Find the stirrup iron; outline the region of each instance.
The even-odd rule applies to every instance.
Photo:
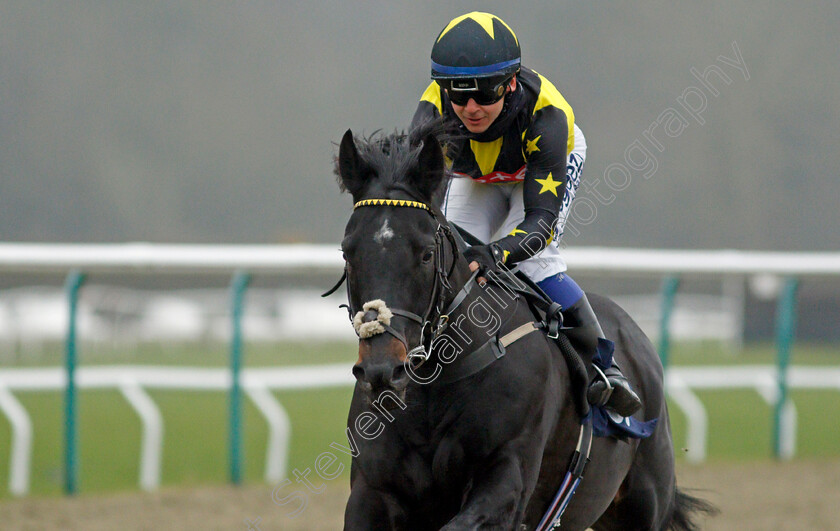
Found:
[[[605,389],[599,393],[597,402],[593,403],[593,405],[604,406],[608,403],[614,390],[614,387],[602,369],[593,363],[591,366],[597,373],[594,379],[589,382],[587,393],[587,399],[589,399],[589,391],[596,380],[600,380],[604,382],[605,386]]]

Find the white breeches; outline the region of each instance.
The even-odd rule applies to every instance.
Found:
[[[523,199],[523,182],[488,184],[475,182],[471,178],[452,178],[449,185],[444,203],[443,211],[447,219],[487,243],[497,240],[507,235],[523,221],[525,215]],[[586,142],[582,131],[575,125],[575,148],[569,155],[566,174],[567,180],[563,202],[559,211],[553,239],[543,250],[519,264],[520,270],[537,283],[549,276],[566,271],[566,264],[562,258],[558,242],[562,234],[574,198],[580,183],[581,175],[586,155]]]

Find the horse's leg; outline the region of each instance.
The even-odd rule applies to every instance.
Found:
[[[390,492],[384,486],[389,484],[388,478],[397,477],[404,477],[404,472],[398,467],[408,459],[377,459],[376,456],[387,455],[387,448],[400,449],[395,426],[390,425],[375,437],[361,437],[355,428],[357,419],[363,414],[370,414],[371,410],[358,384],[355,388],[348,418],[348,444],[353,456],[351,467],[351,493],[346,505],[344,530],[404,530],[411,529],[404,504],[400,500],[396,491]]]
[[[495,461],[477,469],[472,476],[472,485],[459,514],[440,530],[487,529],[511,529],[521,516],[525,482],[523,475],[523,468],[519,457],[512,451],[508,450],[501,454]]]
[[[673,511],[676,482],[674,470],[674,458],[671,446],[669,420],[665,411],[660,417],[660,422],[654,434],[648,439],[641,441],[630,470],[620,488],[614,504],[610,508],[599,523],[604,525],[595,529],[663,529]]]
[[[359,477],[352,485],[351,493],[346,507],[344,527],[345,531],[405,530],[410,529],[407,516],[395,496],[369,487],[363,477]]]
[[[561,529],[582,530],[591,527],[598,530],[614,528],[605,528],[594,525],[596,521],[601,524],[600,517],[613,503],[625,477],[632,464],[638,443],[634,441],[628,443],[611,438],[597,437],[593,440],[589,463],[586,467],[584,476],[561,519]],[[633,527],[620,527],[614,529],[637,529]]]

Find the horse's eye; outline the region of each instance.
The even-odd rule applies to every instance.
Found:
[[[433,249],[429,249],[427,250],[426,250],[422,257],[423,264],[424,263],[430,263],[434,256],[434,251]]]

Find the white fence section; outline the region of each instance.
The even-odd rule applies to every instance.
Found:
[[[75,268],[89,273],[102,272],[153,273],[210,273],[229,272],[239,269],[254,273],[311,273],[340,271],[343,264],[338,245],[305,244],[283,245],[177,245],[142,243],[108,244],[58,244],[0,243],[0,271],[62,273]],[[836,275],[840,272],[840,252],[773,252],[726,250],[672,250],[584,247],[564,249],[564,257],[571,270],[613,273],[638,273],[661,274],[681,273],[698,274],[755,274],[764,273],[795,276]]]
[[[142,426],[139,486],[146,491],[155,490],[160,484],[161,460],[164,428],[163,419],[157,407],[145,389],[201,390],[227,391],[232,383],[229,370],[193,367],[115,366],[80,367],[75,375],[79,389],[117,388],[137,414]],[[279,390],[320,389],[337,386],[349,386],[355,383],[349,365],[324,365],[300,367],[244,369],[242,373],[242,387],[266,420],[269,432],[264,478],[267,483],[276,484],[285,478],[291,428],[286,411],[270,391]],[[9,491],[18,496],[28,493],[32,440],[31,422],[25,409],[11,391],[60,391],[66,387],[66,372],[60,367],[50,368],[0,369],[0,409],[10,421],[12,435]]]
[[[163,436],[163,421],[159,411],[144,389],[208,390],[225,391],[230,387],[230,374],[227,370],[190,367],[113,366],[81,367],[77,374],[79,387],[83,389],[102,388],[118,388],[137,413],[142,425],[139,486],[145,490],[155,490],[160,483]],[[267,483],[277,484],[285,477],[291,429],[286,412],[270,391],[297,389],[319,389],[338,386],[352,386],[355,381],[348,366],[342,364],[280,368],[255,368],[243,370],[243,387],[266,420],[269,431],[264,477]],[[773,366],[742,366],[738,367],[673,367],[667,372],[666,385],[671,399],[687,415],[687,460],[698,463],[705,459],[708,434],[708,421],[705,409],[692,390],[711,389],[754,389],[772,406],[775,402],[777,391],[777,368]],[[28,490],[32,440],[31,422],[25,410],[10,391],[61,390],[65,384],[65,373],[57,367],[40,369],[0,369],[0,409],[9,418],[12,428],[12,440],[9,488],[14,495],[24,495]],[[789,386],[795,389],[840,390],[840,368],[828,369],[821,367],[790,367]],[[792,455],[795,450],[795,408],[789,400],[787,410],[785,450]]]
[[[691,462],[703,462],[706,457],[706,444],[708,437],[708,418],[702,403],[691,390],[754,389],[772,408],[778,400],[779,386],[779,368],[771,365],[745,366],[670,367],[666,373],[666,388],[671,399],[687,416],[687,459]],[[788,371],[788,387],[792,389],[827,390],[840,390],[840,368],[791,366]],[[785,404],[782,420],[782,457],[790,458],[795,454],[796,432],[796,409],[789,397]]]
[[[790,253],[723,250],[642,250],[622,248],[573,248],[563,250],[571,272],[605,275],[675,275],[720,277],[723,282],[721,296],[680,293],[669,330],[674,338],[700,339],[707,336],[740,344],[743,329],[744,277],[770,279],[778,275],[807,276],[840,274],[840,253]],[[75,269],[87,274],[118,273],[134,275],[231,273],[238,270],[257,275],[339,274],[343,265],[338,245],[175,245],[140,243],[110,244],[50,244],[0,243],[0,272],[33,273],[64,273]],[[84,288],[85,297],[80,301],[78,323],[81,336],[85,341],[140,341],[152,339],[195,340],[211,336],[225,340],[230,332],[225,291],[189,290],[166,293],[90,285]],[[248,339],[275,340],[299,336],[314,315],[319,316],[323,332],[336,339],[352,338],[352,330],[346,326],[346,314],[334,310],[344,290],[325,301],[304,290],[284,290],[282,300],[267,290],[248,290],[249,310],[242,325]],[[42,340],[60,340],[66,332],[67,304],[59,286],[7,290],[0,301],[0,341],[37,345]],[[629,310],[646,333],[654,340],[658,337],[661,302],[655,295],[618,297],[617,301]],[[115,316],[115,323],[104,320],[102,315]]]
[[[337,245],[166,245],[142,243],[83,245],[0,243],[0,272],[31,273],[66,273],[74,269],[87,274],[106,273],[147,274],[163,273],[194,274],[246,272],[250,274],[339,273],[343,265]],[[745,276],[749,275],[832,276],[840,275],[840,253],[791,253],[724,250],[710,251],[641,250],[616,248],[574,248],[563,251],[571,271],[610,274]],[[150,388],[230,390],[233,379],[227,369],[124,367],[80,367],[75,375],[79,388],[110,387],[120,389],[144,424],[140,486],[150,490],[160,483],[160,448],[164,428],[159,412],[144,390]],[[274,483],[284,476],[284,446],[288,440],[288,418],[269,390],[351,384],[349,367],[303,367],[279,369],[245,369],[242,374],[242,386],[268,421],[271,440],[266,461],[266,479]],[[733,370],[729,368],[670,369],[666,381],[675,403],[689,415],[690,460],[703,460],[707,425],[704,408],[691,389],[735,386],[757,389],[769,402],[776,398],[780,385],[772,367]],[[31,421],[11,391],[30,389],[63,389],[67,374],[57,369],[12,369],[0,371],[0,409],[9,418],[13,430],[9,489],[17,495],[27,492],[32,436]],[[788,376],[790,387],[840,388],[839,370],[796,368],[791,369]],[[783,445],[785,454],[793,453],[795,411],[789,404],[782,413],[788,435]]]

